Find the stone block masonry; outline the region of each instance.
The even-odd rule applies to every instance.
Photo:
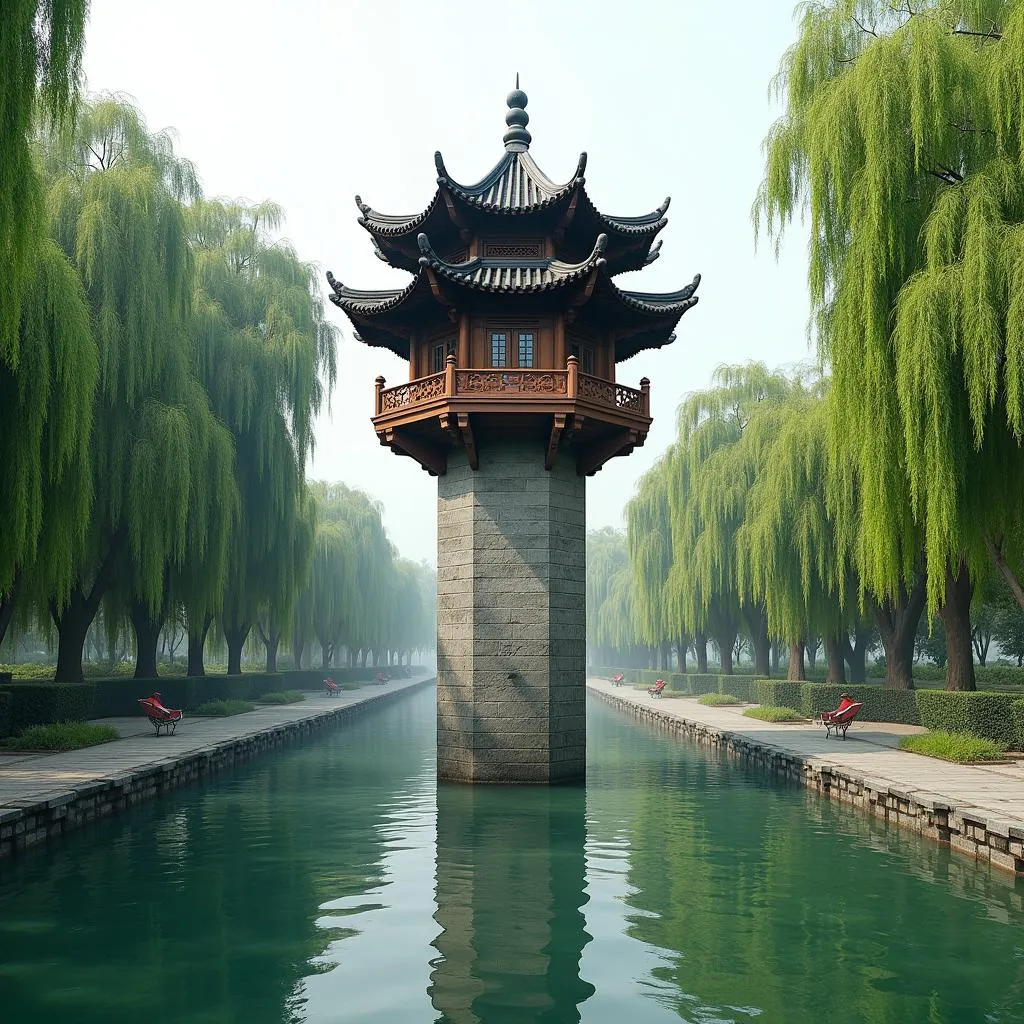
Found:
[[[686,701],[685,710],[647,698],[612,692],[604,682],[589,681],[588,686],[600,699],[644,722],[804,786],[818,794],[952,848],[956,852],[1004,871],[1024,876],[1024,817],[1020,812],[1020,782],[1015,773],[997,774],[997,767],[959,766],[864,742],[858,744],[833,741],[829,758],[811,751],[821,746],[821,730],[798,730],[742,719],[732,709],[704,708]],[[735,719],[735,727],[722,727],[728,717]],[[743,734],[746,729],[756,730],[756,735]],[[990,804],[977,807],[974,801]]]
[[[187,719],[174,737],[155,737],[150,730],[143,735],[77,751],[25,757],[7,767],[0,758],[0,861],[71,830],[288,744],[305,739],[432,682],[431,678],[390,683],[388,689],[372,694],[363,689],[336,699],[321,698],[218,720]]]
[[[444,780],[483,783],[550,783],[580,781],[585,775],[585,478],[577,476],[573,459],[560,454],[551,472],[545,470],[543,451],[534,443],[491,441],[480,451],[478,471],[470,470],[464,450],[450,453],[447,474],[438,479],[438,609],[437,613],[438,733],[438,778]]]

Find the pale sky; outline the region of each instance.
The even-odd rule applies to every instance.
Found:
[[[464,184],[479,180],[503,155],[505,100],[518,72],[529,101],[531,154],[558,184],[572,177],[580,151],[588,151],[587,191],[601,210],[616,215],[642,215],[672,196],[661,258],[648,269],[616,279],[626,288],[673,291],[701,272],[700,303],[683,317],[675,344],[619,365],[619,379],[630,386],[651,377],[654,425],[643,449],[613,461],[588,482],[588,526],[618,525],[637,479],[672,441],[676,407],[684,393],[707,386],[717,364],[760,359],[775,368],[808,358],[804,232],[794,232],[778,263],[765,243],[755,252],[750,210],[762,172],[761,142],[776,114],[767,91],[781,55],[795,37],[792,0],[739,0],[727,7],[702,0],[521,0],[513,4],[395,0],[175,0],[94,0],[86,37],[88,89],[126,92],[136,98],[152,129],[175,127],[181,154],[196,162],[207,195],[276,200],[286,211],[285,233],[301,255],[353,287],[402,287],[409,275],[391,270],[373,256],[370,236],[358,225],[354,194],[386,214],[420,212],[436,190],[433,151],[441,149],[449,173]],[[382,373],[391,385],[407,378],[407,365],[392,354],[357,343],[340,309],[327,307],[342,331],[332,412],[319,420],[311,476],[360,486],[383,501],[388,532],[404,556],[434,561],[436,554],[436,482],[413,462],[379,446],[370,423],[374,378]]]

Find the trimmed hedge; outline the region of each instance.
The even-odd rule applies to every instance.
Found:
[[[798,711],[802,711],[803,704],[802,699],[801,686],[806,684],[782,680],[766,679],[756,679],[754,683],[755,700],[757,704],[775,707],[785,707]]]
[[[95,698],[95,685],[91,682],[76,684],[45,682],[16,683],[4,684],[0,701],[0,736],[16,735],[33,726],[66,721],[84,721],[92,716]]]
[[[1014,746],[1016,750],[1024,750],[1024,700],[1017,700],[1012,703],[1012,708],[1016,729],[1016,741]],[[2,707],[0,707],[0,713],[2,713]]]
[[[996,740],[1008,746],[1015,746],[1017,742],[1017,733],[1012,695],[981,691],[957,691],[917,690],[916,695],[921,724],[932,731],[971,733],[981,737]]]
[[[264,694],[289,688],[282,684],[282,674],[244,673],[237,675],[212,675],[200,677],[160,677],[156,679],[123,679],[117,678],[96,680],[96,702],[93,717],[109,717],[132,716],[140,713],[137,700],[159,690],[165,706],[192,711],[201,704],[213,700],[256,700]]]
[[[917,690],[900,690],[866,684],[806,683],[801,686],[801,709],[806,716],[811,718],[824,711],[834,710],[839,704],[843,694],[847,694],[854,700],[864,704],[858,715],[860,721],[921,725],[921,721],[916,698]]]

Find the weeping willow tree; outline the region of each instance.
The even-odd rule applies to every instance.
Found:
[[[339,483],[314,482],[310,484],[317,507],[317,524],[312,567],[307,583],[297,600],[293,617],[292,640],[296,663],[301,666],[303,649],[314,640],[319,644],[324,669],[332,665],[344,646],[350,665],[358,660],[365,664],[367,652],[390,652],[409,645],[398,642],[406,628],[413,629],[418,617],[427,613],[421,599],[422,591],[407,567],[397,562],[383,525],[380,504],[363,492]],[[404,613],[414,617],[403,624]]]
[[[235,479],[240,505],[228,548],[226,583],[220,605],[229,653],[229,672],[240,671],[241,651],[261,609],[275,620],[278,639],[291,616],[291,603],[304,582],[292,565],[297,536],[316,542],[302,533],[308,511],[305,493],[305,465],[313,444],[313,423],[336,378],[336,330],[325,319],[314,266],[300,260],[290,245],[273,237],[283,222],[280,207],[270,202],[249,204],[238,201],[199,200],[190,209],[190,230],[197,261],[197,288],[193,326],[197,371],[209,394],[214,413],[231,433],[234,445]],[[201,627],[219,601],[213,588],[187,605],[190,627],[190,658],[198,660],[204,635]]]
[[[764,602],[738,584],[735,535],[743,519],[746,499],[752,478],[740,443],[753,411],[766,404],[782,400],[791,384],[783,375],[770,373],[763,364],[753,363],[743,366],[718,368],[711,388],[691,394],[678,408],[678,435],[670,474],[669,503],[675,557],[670,577],[670,598],[684,626],[695,634],[710,635],[716,642],[724,675],[732,672],[732,651],[741,624],[744,620],[753,642],[756,673],[769,674],[769,643]]]
[[[18,340],[19,359],[16,371],[0,360],[0,494],[5,495],[4,528],[0,533],[0,638],[2,642],[26,580],[31,578],[36,588],[64,602],[74,582],[74,574],[85,543],[92,497],[90,450],[94,395],[98,371],[89,306],[80,280],[70,260],[53,239],[45,238],[36,251],[22,296]]]
[[[182,205],[199,191],[193,167],[176,156],[169,134],[149,132],[140,113],[122,97],[107,96],[83,105],[68,136],[52,140],[45,153],[49,176],[48,210],[54,236],[81,278],[90,308],[99,369],[90,440],[93,501],[85,545],[67,593],[39,593],[59,631],[57,679],[80,680],[85,636],[104,595],[118,578],[130,599],[141,603],[155,617],[166,602],[167,563],[181,563],[185,553],[192,479],[207,468],[196,459],[195,431],[208,419],[205,394],[192,377],[188,333],[193,265]]]
[[[4,269],[0,277],[0,367],[13,372],[19,363],[21,308],[25,289],[31,287],[40,242],[39,229],[46,219],[43,193],[35,161],[33,138],[40,125],[58,130],[72,117],[78,92],[88,0],[5,0],[0,28],[0,152],[0,264]]]
[[[787,111],[766,140],[767,168],[754,213],[776,238],[795,213],[809,212],[811,237],[809,283],[819,346],[833,373],[831,444],[854,444],[858,534],[850,538],[864,585],[883,601],[898,602],[911,595],[923,567],[929,607],[942,616],[949,653],[947,689],[975,688],[969,616],[974,577],[990,554],[1010,576],[1021,557],[1019,520],[1024,381],[1024,277],[1021,117],[1024,107],[1024,4],[1017,0],[927,0],[903,6],[880,0],[830,0],[802,6],[799,39],[784,57],[776,85]]]
[[[829,681],[845,681],[844,651],[856,617],[848,599],[849,575],[827,507],[826,488],[828,453],[826,442],[828,412],[817,387],[808,389],[796,381],[784,401],[766,404],[753,412],[743,436],[742,447],[750,486],[745,503],[744,519],[736,534],[737,570],[743,587],[764,603],[770,632],[786,640],[791,653],[788,677],[792,680],[805,679],[804,652],[808,636],[817,635],[824,639]]]
[[[677,647],[679,672],[686,672],[686,652],[690,642],[686,628],[679,619],[671,614],[671,605],[667,597],[667,588],[673,561],[673,544],[669,499],[670,475],[675,453],[670,449],[638,482],[636,493],[626,507],[627,540],[630,570],[634,584],[634,608],[637,630],[644,643],[659,649],[661,656],[660,668],[669,669],[668,655],[673,645]]]

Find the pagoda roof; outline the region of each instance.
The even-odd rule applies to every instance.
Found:
[[[479,217],[516,218],[542,218],[564,228],[568,248],[577,252],[601,231],[609,236],[608,263],[613,274],[638,269],[657,258],[659,246],[651,248],[654,238],[666,224],[670,197],[653,211],[637,216],[618,216],[601,213],[585,189],[586,152],[581,154],[574,175],[562,185],[552,181],[540,168],[528,150],[531,137],[527,130],[526,95],[517,88],[508,96],[509,109],[506,120],[510,127],[504,138],[507,151],[485,176],[473,184],[462,184],[449,174],[440,152],[434,153],[438,187],[428,206],[419,213],[399,215],[381,213],[356,196],[360,224],[373,236],[378,256],[394,266],[414,272],[417,259],[415,244],[417,233],[427,231],[437,239],[458,235],[472,219],[484,231],[501,231],[501,224],[480,226]],[[509,230],[524,230],[519,223]]]
[[[388,290],[359,290],[343,285],[328,271],[327,278],[332,290],[330,300],[348,315],[364,343],[387,348],[405,358],[409,358],[408,337],[424,304],[438,303],[446,309],[459,304],[458,291],[514,295],[539,295],[577,284],[584,295],[573,298],[571,305],[595,307],[592,315],[604,324],[612,320],[629,323],[630,334],[616,343],[616,360],[625,359],[646,348],[660,347],[674,339],[672,331],[681,316],[698,301],[695,294],[700,280],[699,274],[686,288],[663,294],[623,290],[612,281],[604,255],[608,245],[607,235],[599,235],[589,255],[579,263],[569,263],[552,258],[532,259],[494,259],[478,257],[455,264],[437,255],[425,233],[420,233],[417,240],[420,254],[416,276],[403,288]]]

